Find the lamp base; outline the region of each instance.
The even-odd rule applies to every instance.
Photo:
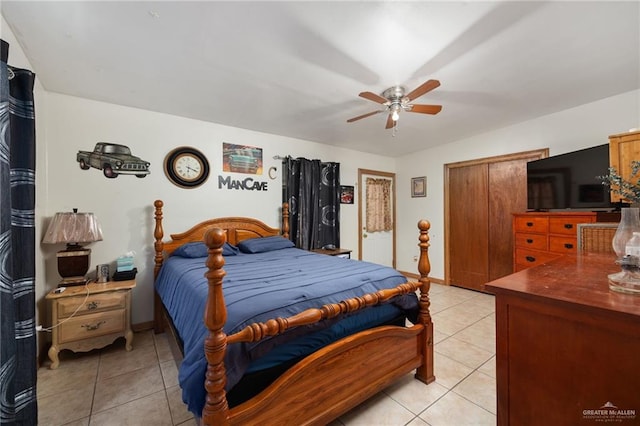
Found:
[[[85,275],[88,270],[91,250],[84,248],[77,249],[73,247],[69,249],[60,251],[57,254],[58,272],[63,280],[59,283],[58,287],[66,286],[81,285],[85,284],[86,280]]]
[[[640,277],[637,272],[630,272],[627,270],[623,270],[623,271],[616,273],[608,275],[609,283],[609,288],[614,291],[630,294],[640,295]]]

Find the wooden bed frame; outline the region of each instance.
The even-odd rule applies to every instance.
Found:
[[[433,325],[429,310],[430,266],[428,255],[430,223],[425,220],[418,222],[420,255],[418,263],[419,282],[408,282],[393,288],[304,311],[292,317],[271,319],[263,323],[252,324],[239,332],[228,336],[222,331],[227,317],[222,288],[224,259],[221,252],[225,241],[235,244],[247,238],[280,235],[280,231],[254,219],[238,217],[219,218],[205,221],[180,234],[170,234],[171,241],[164,241],[162,200],[155,200],[155,258],[154,279],[158,273],[165,257],[182,244],[194,241],[205,241],[209,249],[206,277],[210,286],[203,320],[210,333],[205,340],[204,351],[208,364],[205,381],[207,396],[201,423],[208,425],[290,424],[303,425],[327,424],[415,369],[417,379],[428,384],[435,380],[433,368]],[[229,410],[225,394],[226,374],[223,360],[226,346],[233,343],[258,341],[264,337],[279,334],[290,328],[313,323],[380,303],[398,295],[420,290],[418,322],[410,327],[384,326],[366,330],[342,339],[308,356],[291,368],[257,396]],[[155,331],[162,332],[167,320],[162,316],[166,313],[159,296],[155,294]],[[288,236],[288,207],[283,204],[283,235]]]

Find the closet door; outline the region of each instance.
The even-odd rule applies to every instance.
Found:
[[[489,250],[488,281],[496,279],[513,273],[513,254],[512,213],[527,211],[526,160],[512,160],[510,161],[502,161],[488,164],[489,188],[488,216],[489,224]]]
[[[483,291],[485,283],[503,276],[513,273],[512,213],[526,212],[526,163],[531,160],[548,157],[548,149],[539,150],[450,164],[445,165],[445,231],[445,283]]]
[[[450,244],[449,248],[450,270],[449,283],[477,290],[481,290],[489,275],[489,250],[488,187],[488,164],[477,164],[464,167],[450,168],[449,179]]]

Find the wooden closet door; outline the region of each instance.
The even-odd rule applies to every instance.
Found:
[[[479,164],[449,169],[449,187],[450,237],[449,254],[451,275],[449,283],[473,289],[482,290],[484,283],[488,282],[489,270],[489,253],[488,186],[488,164]]]
[[[449,164],[445,165],[446,180],[446,228],[445,283],[483,291],[485,283],[503,276],[513,273],[513,257],[512,214],[527,211],[526,166],[527,161],[548,157],[548,149],[538,150]]]
[[[512,225],[513,218],[512,213],[523,212],[527,210],[527,197],[526,160],[517,160],[496,162],[488,164],[489,186],[488,218],[489,222],[489,249],[488,282],[513,273],[513,242]]]

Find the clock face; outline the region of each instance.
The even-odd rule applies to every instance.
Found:
[[[165,159],[165,173],[171,182],[179,186],[186,188],[193,188],[199,186],[207,180],[209,173],[209,163],[205,156],[199,151],[190,147],[179,147],[170,152]]]
[[[202,175],[204,171],[203,165],[200,159],[192,154],[188,153],[184,153],[179,155],[178,155],[173,163],[173,168],[176,174],[182,178],[183,180],[192,182],[198,180]]]

